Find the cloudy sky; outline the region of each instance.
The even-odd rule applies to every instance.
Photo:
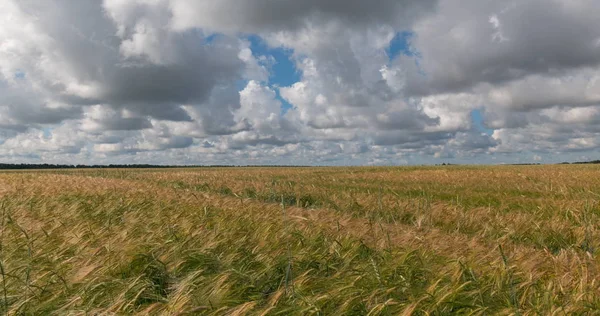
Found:
[[[0,5],[0,162],[210,164],[290,164],[337,165],[552,162],[600,159],[600,0],[147,0],[1,0]]]

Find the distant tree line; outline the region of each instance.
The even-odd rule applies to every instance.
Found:
[[[78,165],[56,164],[24,164],[26,163],[16,164],[0,163],[0,169],[60,169],[93,168],[167,168],[172,166],[155,165],[143,164],[136,164],[128,165],[124,164],[96,165]]]
[[[14,170],[37,169],[129,169],[158,168],[162,169],[173,168],[224,168],[247,167],[259,167],[263,168],[267,167],[278,168],[296,168],[317,167],[319,166],[295,165],[164,165],[142,164],[119,164],[97,165],[88,165],[78,164],[74,165],[64,164],[29,164],[24,163],[18,164],[0,163],[0,170]],[[594,161],[578,162],[563,162],[559,164],[600,164],[600,160],[592,160]],[[540,163],[521,163],[519,164],[512,164],[515,165],[540,165]],[[436,164],[436,166],[449,166],[454,165],[449,163],[444,163],[440,164]]]
[[[98,165],[87,165],[79,164],[75,165],[61,164],[24,164],[26,163],[16,164],[0,163],[0,169],[8,170],[15,169],[13,170],[26,169],[110,169],[131,169],[154,168],[160,168],[164,169],[169,168],[214,168],[237,167],[306,167],[308,166],[294,165],[217,165],[164,165],[142,164],[120,164]]]
[[[593,161],[577,162],[570,163],[568,162],[564,162],[560,164],[600,164],[600,160],[594,160]]]

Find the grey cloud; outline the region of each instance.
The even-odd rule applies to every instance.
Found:
[[[81,114],[80,108],[62,104],[55,104],[52,106],[38,94],[33,90],[25,86],[25,83],[21,82],[11,84],[4,82],[0,78],[0,126],[11,127],[11,129],[24,131],[30,126],[36,126],[42,124],[57,124],[67,119],[78,118]]]
[[[105,104],[115,109],[125,109],[139,116],[139,120],[129,120],[132,125],[123,128],[120,124],[107,124],[104,128],[133,129],[137,127],[146,128],[147,124],[139,124],[146,116],[162,120],[191,121],[190,115],[180,106],[190,104],[200,106],[221,106],[207,104],[214,87],[224,82],[234,82],[241,74],[244,64],[238,57],[239,43],[238,39],[218,38],[208,44],[202,32],[195,30],[172,32],[165,28],[164,16],[169,16],[168,11],[148,16],[138,15],[139,20],[132,21],[134,27],[117,36],[120,26],[106,15],[101,3],[97,1],[78,1],[74,3],[59,1],[42,3],[25,1],[18,3],[19,13],[43,35],[32,34],[30,39],[10,39],[20,41],[27,53],[21,57],[22,68],[28,79],[35,85],[43,89],[39,92],[57,101],[77,106],[99,104]],[[45,120],[53,123],[80,115],[75,108],[68,116],[57,110],[46,111]],[[135,47],[133,52],[122,49],[132,40]],[[25,115],[14,109],[11,114],[16,117]],[[31,121],[31,117],[23,117],[24,120]],[[36,61],[44,59],[44,64]]]
[[[478,1],[442,0],[436,13],[419,21],[415,26],[416,36],[412,44],[419,53],[424,76],[414,72],[409,81],[409,89],[418,93],[429,93],[439,91],[456,91],[467,89],[482,82],[499,83],[521,78],[534,74],[556,75],[571,69],[589,66],[597,66],[600,62],[600,20],[596,18],[600,13],[600,2],[585,0],[579,1],[557,0],[494,1],[490,0]],[[410,66],[410,60],[405,65]]]
[[[159,149],[183,148],[187,148],[193,144],[193,138],[189,137],[179,136],[175,136],[165,139],[161,139],[158,144]]]
[[[495,139],[490,135],[473,130],[466,132],[458,132],[455,138],[448,142],[448,146],[460,152],[484,152],[498,145],[500,141]]]
[[[380,146],[397,145],[401,145],[402,148],[409,149],[413,149],[422,148],[431,145],[438,145],[443,144],[455,135],[452,133],[443,132],[421,133],[412,133],[392,131],[392,132],[389,131],[385,132],[376,132],[373,140],[375,144]]]
[[[57,108],[50,108],[44,105],[40,106],[13,106],[8,107],[5,111],[10,112],[11,117],[23,124],[56,124],[65,120],[79,117],[81,113],[80,109],[71,107]]]
[[[525,111],[548,108],[556,106],[584,107],[589,105],[600,104],[600,69],[586,68],[569,71],[557,76],[537,75],[532,75],[522,79],[509,82],[505,84],[489,87],[489,91],[485,92],[491,104],[508,110],[517,111]]]
[[[153,127],[151,123],[147,118],[139,118],[112,118],[108,120],[102,121],[100,123],[103,130],[111,130],[115,131],[126,130],[139,130]]]
[[[485,126],[496,129],[503,128],[518,128],[527,126],[530,122],[528,117],[521,112],[501,111],[491,112],[493,111],[486,111],[484,114],[484,122]]]
[[[246,1],[224,0],[216,2],[209,0],[196,1],[184,0],[173,0],[170,6],[174,16],[174,26],[180,28],[187,28],[193,26],[199,26],[218,31],[263,33],[270,31],[293,30],[305,27],[308,21],[319,23],[323,21],[339,21],[351,27],[385,23],[397,26],[406,26],[411,25],[409,21],[434,8],[437,0],[379,0],[373,1],[351,0],[305,0],[301,1],[289,0],[274,1],[264,0],[252,0]]]
[[[191,32],[189,36],[185,35],[172,40],[164,44],[174,45],[173,49],[178,50],[177,57],[173,62],[166,65],[154,65],[142,60],[130,65],[126,64],[120,65],[106,81],[108,85],[104,98],[116,104],[144,103],[157,104],[165,108],[186,104],[200,104],[206,101],[214,87],[219,83],[231,81],[239,76],[243,65],[237,57],[237,50],[233,43],[221,43],[217,42],[210,45],[201,45],[203,38]],[[155,106],[152,112],[160,113],[160,107]]]
[[[390,111],[387,113],[379,115],[374,122],[379,129],[386,130],[422,130],[429,126],[436,126],[440,124],[440,120],[439,117],[430,117],[421,111],[414,109],[403,109],[405,110],[394,111]]]
[[[513,152],[530,151],[548,153],[560,153],[590,151],[597,149],[600,144],[600,106],[589,106],[581,108],[556,107],[528,112],[522,115],[529,124],[517,126],[508,125],[495,131],[493,137],[500,142],[496,152]]]
[[[103,144],[101,143],[108,144],[117,144],[123,141],[126,137],[123,135],[118,135],[106,133],[101,135],[100,135],[93,140],[96,143]]]
[[[132,117],[131,115],[127,115],[121,110],[112,109],[110,105],[96,105],[86,109],[85,118],[81,123],[81,128],[82,130],[96,134],[100,134],[104,133],[108,134],[114,131],[122,131],[139,130],[151,128],[153,126],[150,120],[145,117]]]
[[[80,116],[81,110],[77,108],[70,107],[56,108],[52,108],[45,105],[36,105],[13,103],[8,102],[9,105],[4,107],[0,106],[0,115],[1,115],[12,120],[14,128],[18,130],[25,130],[30,126],[36,126],[46,124],[56,124],[68,119],[76,118]],[[2,124],[0,119],[0,126]]]
[[[231,140],[226,144],[228,149],[243,149],[247,146],[267,145],[278,146],[282,146],[292,143],[288,140],[281,140],[274,136],[261,137],[257,135],[249,135],[246,137],[240,138],[236,138]]]

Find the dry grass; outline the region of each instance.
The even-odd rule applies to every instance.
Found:
[[[152,170],[108,170],[19,172],[0,173],[0,311],[10,314],[85,314],[228,315],[347,314],[351,315],[502,314],[595,314],[600,307],[600,286],[598,279],[600,169],[595,166],[509,166],[498,167],[362,168],[267,168]]]

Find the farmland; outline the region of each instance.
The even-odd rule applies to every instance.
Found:
[[[10,314],[65,314],[280,315],[297,314],[330,315],[521,314],[593,314],[600,309],[599,259],[600,167],[592,165],[562,165],[558,166],[295,168],[210,168],[153,170],[63,170],[8,172],[0,173],[0,274],[0,310]]]

